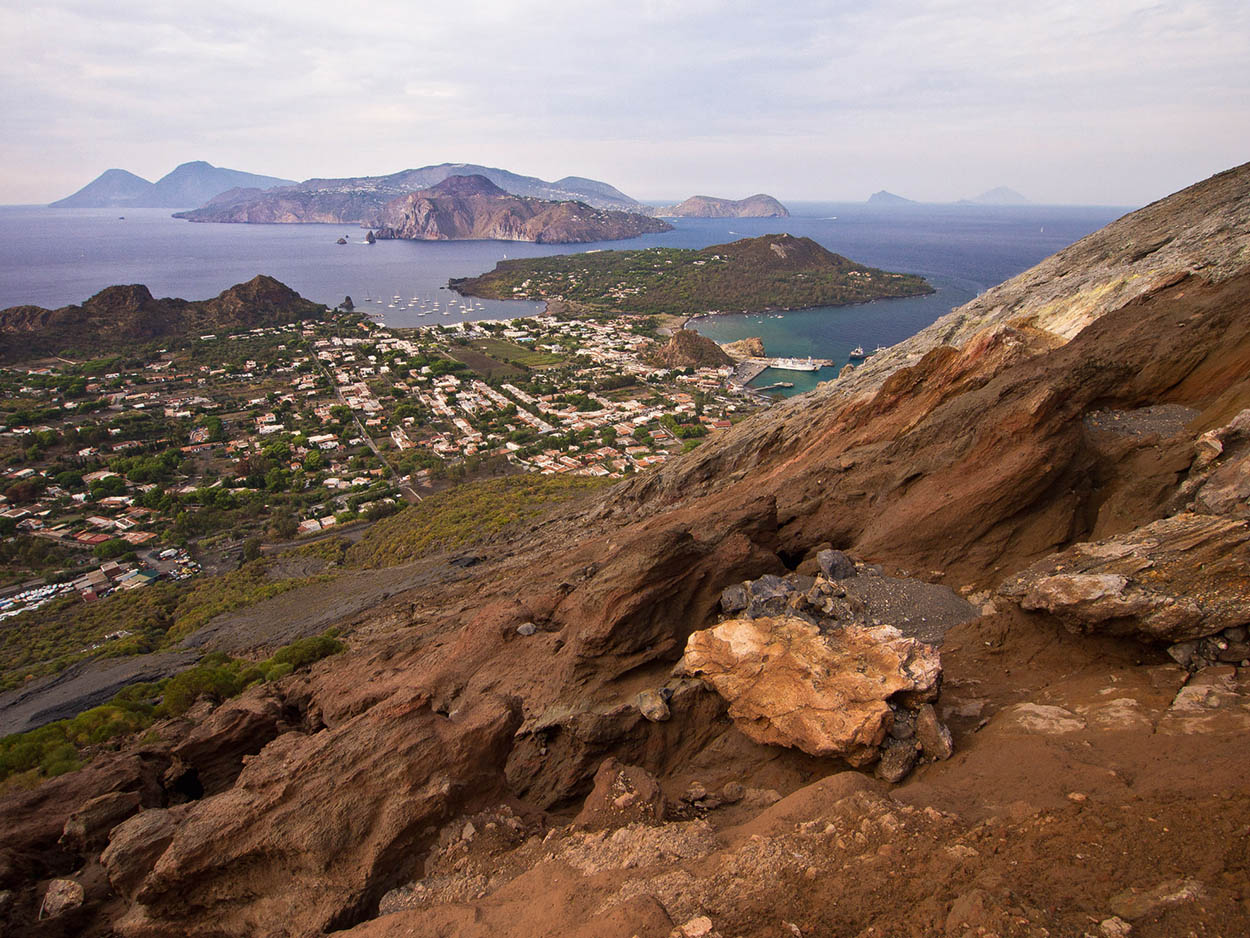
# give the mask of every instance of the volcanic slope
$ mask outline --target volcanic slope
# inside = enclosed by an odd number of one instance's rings
[[[1246,532],[1250,493],[1250,166],[1241,166],[1130,215],[968,305],[859,372],[751,418],[662,467],[459,554],[448,571],[343,622],[351,650],[217,707],[206,701],[189,722],[155,726],[144,740],[2,802],[6,934],[249,935],[641,936],[905,935],[1112,936],[1234,935],[1250,932],[1250,769],[1243,745],[1250,717]],[[810,633],[828,612],[846,618],[831,634],[886,635],[880,618],[941,621],[941,691],[897,707],[884,753],[924,758],[895,786],[833,759],[759,741],[761,727],[689,669],[688,637],[714,625],[742,635],[780,620]],[[876,658],[828,675],[760,672],[764,691],[853,688]],[[945,618],[956,605],[939,584],[965,592],[975,609]],[[35,921],[55,878],[57,903],[69,910]]]

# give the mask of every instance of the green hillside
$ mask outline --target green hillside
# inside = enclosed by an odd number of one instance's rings
[[[829,251],[810,239],[781,234],[764,236],[698,250],[666,248],[585,253],[501,261],[493,271],[474,278],[454,279],[448,285],[462,294],[492,299],[560,299],[611,312],[651,314],[668,313],[691,315],[714,312],[749,312],[854,304],[882,298],[927,294],[934,291],[921,277],[871,268]]]

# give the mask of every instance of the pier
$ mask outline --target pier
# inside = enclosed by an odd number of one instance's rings
[[[782,357],[774,358],[758,357],[741,360],[737,365],[732,380],[741,385],[747,385],[764,371],[769,368],[786,371],[814,372],[821,368],[835,365],[834,361],[826,359]]]

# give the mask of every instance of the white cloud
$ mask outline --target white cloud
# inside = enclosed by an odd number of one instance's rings
[[[681,196],[696,190],[734,195],[766,189],[787,198],[859,198],[882,186],[930,199],[950,199],[1003,182],[1044,200],[1141,202],[1246,156],[1250,145],[1250,9],[1230,0],[1057,2],[796,2],[772,8],[730,0],[648,1],[628,5],[557,0],[465,0],[456,4],[379,0],[354,7],[323,2],[176,4],[120,0],[104,8],[94,0],[54,0],[48,4],[0,7],[0,106],[8,133],[0,144],[0,202],[58,198],[112,165],[155,178],[187,158],[291,177],[382,172],[443,160],[487,162],[551,178],[571,173],[600,177],[640,196]]]

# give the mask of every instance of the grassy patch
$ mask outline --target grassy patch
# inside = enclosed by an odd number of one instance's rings
[[[115,739],[141,731],[159,719],[184,714],[201,695],[220,702],[234,696],[253,684],[276,680],[304,666],[341,651],[344,647],[332,630],[321,635],[300,639],[261,662],[232,659],[221,653],[208,654],[195,667],[159,683],[133,685],[122,690],[110,702],[88,710],[71,719],[58,721],[25,733],[0,738],[0,792],[9,780],[32,784],[80,767],[92,753]]]
[[[527,368],[544,368],[565,363],[565,359],[561,356],[545,351],[539,350],[497,338],[484,338],[474,341],[474,346],[486,355]]]
[[[380,568],[416,559],[427,554],[459,548],[500,531],[510,524],[535,517],[552,504],[573,498],[604,485],[607,480],[576,476],[518,475],[469,483],[432,496],[379,522],[345,553],[347,564],[359,567]]]
[[[257,559],[230,573],[179,582],[160,582],[143,589],[119,592],[88,605],[75,594],[58,600],[39,609],[0,621],[0,691],[16,687],[31,677],[57,672],[78,661],[95,656],[122,656],[145,653],[169,645],[190,634],[218,614],[239,609],[317,579],[313,577],[276,579],[270,575],[268,562]],[[108,640],[104,637],[120,631],[130,634]]]
[[[466,365],[481,377],[488,379],[495,377],[506,378],[524,374],[524,370],[516,365],[500,361],[475,349],[456,346],[451,353],[454,357]]]

